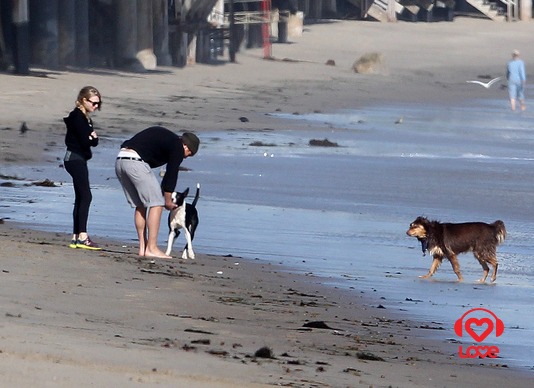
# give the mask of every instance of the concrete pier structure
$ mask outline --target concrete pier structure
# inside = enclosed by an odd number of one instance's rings
[[[533,5],[532,0],[517,0],[515,1],[519,1],[519,10],[520,20],[523,21],[529,21],[532,19],[533,13]]]
[[[267,34],[271,39],[278,34],[278,43],[285,43],[290,35],[291,16],[300,23],[300,31],[307,20],[340,17],[344,9],[362,9],[360,17],[365,20],[395,21],[400,15],[402,20],[435,22],[442,20],[452,21],[456,14],[472,14],[478,17],[484,15],[494,21],[532,22],[533,0],[330,0],[270,0],[269,15],[287,15],[277,19],[276,34],[264,32],[263,0],[184,0],[180,1],[156,0],[1,0],[0,67],[4,69],[14,68],[16,73],[27,74],[30,66],[52,69],[63,69],[67,67],[98,67],[121,68],[136,71],[152,70],[159,66],[184,66],[198,62],[210,63],[227,48],[230,61],[235,61],[236,52],[242,49],[263,46]],[[229,20],[230,7],[243,18],[230,29]],[[445,8],[447,12],[445,19],[440,15]]]
[[[76,1],[64,0],[59,0],[58,5],[58,25],[59,29],[58,34],[58,45],[59,63],[62,67],[76,64],[76,38],[77,22],[75,17],[76,13]]]
[[[116,52],[115,63],[120,67],[131,66],[135,64],[137,51],[137,0],[116,0],[117,24],[116,47],[115,54]]]
[[[89,3],[84,0],[75,0],[76,13],[75,22],[75,51],[76,55],[75,64],[80,67],[89,66],[90,62],[89,32]]]
[[[154,70],[157,65],[157,61],[153,51],[153,24],[152,1],[148,0],[137,0],[137,47],[136,58],[144,69],[149,70]]]
[[[157,64],[163,66],[168,66],[172,65],[172,59],[169,50],[169,19],[167,1],[165,0],[152,0],[153,30],[153,41],[154,53],[157,59]]]
[[[31,58],[31,62],[50,69],[59,69],[59,49],[58,0],[49,0],[45,1],[29,1],[31,18],[30,29],[31,47],[32,53]]]
[[[12,5],[13,30],[12,55],[15,73],[24,75],[29,73],[29,68],[31,51],[30,46],[29,13],[29,6],[27,0],[13,0]],[[3,46],[4,50],[8,49],[5,43]],[[9,9],[8,6],[2,9]]]

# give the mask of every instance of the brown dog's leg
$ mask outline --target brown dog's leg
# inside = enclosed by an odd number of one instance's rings
[[[442,262],[442,258],[434,256],[434,259],[428,273],[425,275],[418,276],[421,278],[428,278],[434,275],[434,274],[441,263]]]
[[[476,259],[478,260],[481,265],[483,269],[483,277],[477,281],[484,284],[486,280],[489,273],[489,268],[488,263],[493,269],[491,278],[493,283],[496,279],[497,265],[496,253],[481,253],[475,252],[474,254]]]
[[[494,282],[496,281],[497,275],[498,264],[495,259],[495,262],[493,266],[493,272],[491,277],[491,281]]]
[[[497,275],[498,263],[496,263],[494,267],[494,269],[491,277],[491,281],[494,282],[496,281]]]
[[[448,258],[452,266],[453,270],[457,276],[458,277],[458,281],[461,282],[463,281],[463,278],[460,271],[460,266],[458,261],[456,255],[450,255]]]
[[[477,281],[484,284],[489,273],[489,267],[485,261],[479,260],[481,265],[483,268],[483,276],[482,278]]]

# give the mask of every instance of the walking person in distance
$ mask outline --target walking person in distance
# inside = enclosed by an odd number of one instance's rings
[[[514,50],[512,53],[512,59],[507,64],[507,73],[508,87],[511,109],[515,112],[517,102],[519,102],[521,111],[526,110],[525,101],[524,89],[526,82],[526,74],[524,61],[520,58],[520,54],[519,50]]]

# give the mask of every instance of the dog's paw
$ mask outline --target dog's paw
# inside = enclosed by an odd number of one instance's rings
[[[195,256],[194,252],[190,251],[189,253],[187,250],[184,250],[182,254],[182,259],[186,260],[189,259],[194,260],[195,258]]]

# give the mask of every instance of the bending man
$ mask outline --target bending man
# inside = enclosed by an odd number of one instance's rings
[[[163,209],[171,210],[176,207],[171,198],[172,193],[175,189],[180,165],[185,158],[195,155],[198,150],[200,142],[197,136],[190,132],[185,132],[181,137],[164,127],[154,126],[140,132],[122,144],[115,165],[116,174],[123,188],[126,197],[131,206],[135,208],[134,221],[139,240],[139,256],[145,257],[170,259],[171,257],[158,248],[157,241]],[[166,164],[166,171],[160,184],[152,169]]]

